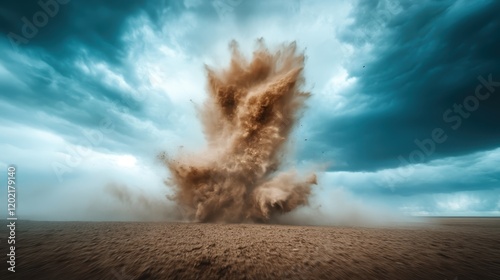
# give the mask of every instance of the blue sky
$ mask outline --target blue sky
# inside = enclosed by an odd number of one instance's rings
[[[291,140],[295,147],[289,161],[305,168],[315,164],[327,167],[319,176],[319,185],[315,192],[323,204],[337,204],[340,197],[359,205],[381,205],[393,212],[412,215],[500,215],[500,36],[500,2],[493,0],[464,1],[347,0],[325,1],[259,1],[241,0],[117,1],[42,0],[38,1],[5,1],[0,4],[0,132],[1,170],[14,163],[18,170],[18,213],[25,218],[51,220],[162,219],[170,206],[164,197],[169,191],[162,183],[169,175],[155,157],[160,151],[175,153],[180,148],[202,150],[204,140],[194,107],[205,99],[205,66],[224,67],[229,61],[228,44],[234,38],[245,54],[249,56],[261,36],[270,47],[293,40],[306,54],[306,87],[313,95]],[[5,192],[0,194],[2,209],[6,203]]]

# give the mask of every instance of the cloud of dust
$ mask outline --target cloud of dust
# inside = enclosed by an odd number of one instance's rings
[[[172,174],[167,184],[175,190],[175,194],[170,198],[179,205],[188,220],[206,222],[267,222],[277,215],[289,212],[303,205],[307,205],[312,185],[316,184],[316,177],[314,173],[302,174],[294,170],[283,170],[283,163],[286,155],[287,141],[310,94],[300,90],[304,83],[303,72],[305,58],[303,53],[298,52],[295,42],[271,51],[265,46],[262,40],[258,40],[252,59],[248,62],[239,51],[237,43],[233,41],[230,45],[232,56],[228,69],[216,70],[206,66],[208,99],[198,109],[208,146],[199,154],[180,154],[173,158],[161,153],[160,157]]]
[[[94,214],[101,220],[145,221],[163,221],[167,220],[174,221],[180,221],[182,218],[179,208],[172,204],[165,204],[164,197],[158,198],[154,198],[127,186],[122,184],[110,183],[104,187],[105,192],[109,194],[118,201],[111,203],[98,203],[89,209],[87,215]]]
[[[349,191],[341,187],[337,187],[327,190],[322,190],[321,195],[313,194],[310,198],[310,202],[308,207],[300,207],[294,211],[283,215],[274,217],[273,222],[281,224],[318,226],[320,225],[327,226],[368,226],[372,227],[405,224],[409,222],[414,222],[418,219],[412,217],[404,216],[399,213],[390,207],[374,200],[367,201],[350,193]]]

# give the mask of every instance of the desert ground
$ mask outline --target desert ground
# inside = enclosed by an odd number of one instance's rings
[[[19,221],[16,230],[16,273],[7,272],[6,255],[6,230],[2,234],[2,270],[0,279],[114,279],[121,280],[144,279],[443,279],[500,279],[500,218],[434,218],[419,222],[391,225],[382,227],[298,226],[255,224],[226,224],[135,222],[57,222]]]

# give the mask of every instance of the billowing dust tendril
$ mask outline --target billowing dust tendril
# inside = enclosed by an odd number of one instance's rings
[[[285,45],[273,52],[267,49],[260,39],[251,61],[247,61],[239,51],[235,41],[230,44],[232,56],[229,68],[218,71],[207,67],[208,98],[203,105],[198,109],[208,146],[204,152],[197,155],[180,154],[176,158],[162,157],[171,174],[168,184],[176,190],[172,197],[190,220],[205,222],[268,222],[273,216],[290,211],[301,205],[307,204],[311,189],[311,185],[316,184],[316,174],[311,174],[303,178],[295,170],[281,171],[287,140],[310,94],[300,90],[303,83],[304,54],[298,52],[295,43]]]

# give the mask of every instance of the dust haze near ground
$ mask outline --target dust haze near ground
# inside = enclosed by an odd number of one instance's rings
[[[396,223],[401,223],[418,220],[420,218],[403,215],[389,206],[385,205],[373,198],[369,200],[360,198],[353,195],[347,190],[341,187],[336,187],[328,186],[329,190],[321,190],[317,187],[309,198],[309,205],[297,208],[294,211],[277,216],[272,219],[272,223],[293,225],[316,226],[322,225],[325,226],[387,226]]]
[[[101,221],[109,220],[126,221],[178,221],[182,219],[182,217],[178,207],[172,203],[166,203],[166,198],[163,196],[159,197],[155,197],[150,194],[133,189],[123,184],[109,183],[104,188],[105,192],[109,195],[114,198],[114,202],[103,205],[96,205],[87,211],[89,212],[94,211],[101,216]]]
[[[297,51],[296,43],[284,45],[271,52],[261,40],[257,40],[257,47],[249,61],[239,52],[237,43],[233,41],[230,45],[232,56],[228,69],[216,70],[206,66],[208,99],[198,109],[208,147],[199,154],[182,153],[174,157],[160,155],[171,173],[169,184],[176,192],[171,198],[178,203],[188,220],[206,222],[267,222],[277,215],[289,212],[303,205],[307,205],[312,185],[316,184],[316,177],[315,173],[305,174],[296,170],[283,170],[283,162],[286,158],[287,141],[310,94],[301,90],[304,80],[302,72],[304,67],[304,54]]]

